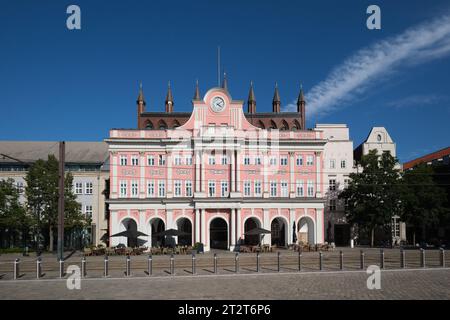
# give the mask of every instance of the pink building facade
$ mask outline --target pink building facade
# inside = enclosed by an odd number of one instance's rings
[[[289,131],[267,130],[253,126],[246,118],[243,109],[243,101],[232,100],[228,91],[222,88],[211,88],[201,100],[193,100],[193,110],[188,122],[175,129],[154,130],[112,129],[107,140],[110,154],[110,221],[109,229],[111,235],[132,227],[148,235],[140,237],[137,243],[130,243],[128,238],[112,237],[109,242],[112,246],[122,243],[129,245],[159,246],[170,240],[189,246],[200,241],[206,250],[217,249],[235,250],[241,244],[256,244],[260,239],[244,234],[258,226],[272,232],[262,237],[262,243],[272,245],[287,246],[293,243],[295,231],[297,240],[313,244],[324,242],[323,153],[326,142],[321,131],[305,130]],[[169,240],[155,235],[165,229],[178,229],[186,234]]]

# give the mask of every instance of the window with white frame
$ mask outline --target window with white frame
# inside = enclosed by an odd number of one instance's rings
[[[147,182],[147,196],[150,197],[154,197],[155,195],[155,185],[153,180]]]
[[[85,215],[88,217],[92,217],[93,209],[92,205],[86,205],[85,208]]]
[[[16,188],[18,193],[21,194],[24,192],[24,183],[21,181],[17,181],[16,184]]]
[[[287,166],[288,162],[288,157],[286,156],[282,156],[280,159],[280,164],[283,166]]]
[[[307,183],[307,196],[309,197],[313,197],[314,195],[314,185],[312,180],[308,180]]]
[[[228,181],[221,181],[221,196],[223,197],[227,197],[228,195]]]
[[[346,168],[346,160],[344,159],[342,160],[341,161],[341,168],[344,169]]]
[[[270,184],[270,196],[272,197],[276,197],[277,195],[277,182],[275,181],[271,181]]]
[[[261,165],[262,163],[261,157],[257,156],[256,158],[255,156],[255,165]]]
[[[276,165],[277,163],[277,158],[273,156],[271,156],[269,160],[269,164],[272,165]]]
[[[288,182],[286,181],[281,181],[281,196],[284,197],[288,197],[289,193],[288,195]]]
[[[160,166],[164,166],[166,163],[166,156],[164,155],[159,155],[158,158],[158,165]]]
[[[330,159],[330,169],[335,169],[336,167],[335,159]]]
[[[251,194],[251,185],[250,181],[244,181],[244,196],[250,196]]]
[[[347,188],[350,182],[350,179],[349,178],[345,178],[344,181],[344,187]]]
[[[75,194],[79,195],[82,194],[83,194],[83,183],[81,182],[76,182],[75,185]]]
[[[296,185],[296,196],[301,197],[305,196],[304,195],[304,187],[303,180],[297,180]]]
[[[137,155],[133,155],[131,158],[131,162],[132,166],[138,166],[139,164],[138,157]]]
[[[303,158],[302,156],[298,156],[296,160],[297,167],[298,166],[302,166],[303,164]]]
[[[159,182],[158,180],[158,196],[161,197],[165,197],[165,182],[164,180],[160,180]]]
[[[192,197],[192,181],[188,180],[186,181],[185,182],[185,193],[186,197]]]
[[[121,155],[120,158],[120,165],[122,166],[126,166],[127,164],[127,156],[125,155]]]
[[[185,161],[186,165],[191,165],[193,164],[192,155],[188,155],[186,156],[185,157]]]
[[[155,165],[155,161],[154,156],[148,156],[147,159],[148,166],[153,166]]]
[[[215,153],[211,153],[213,154],[209,154],[208,159],[209,166],[210,165],[214,165],[216,164],[215,157]]]
[[[312,166],[313,165],[313,161],[314,159],[312,155],[308,155],[307,158],[307,163],[305,163],[309,166]]]
[[[178,166],[182,164],[182,160],[181,156],[177,155],[175,156],[174,157],[174,165],[177,165]]]
[[[254,194],[256,197],[261,196],[262,191],[261,186],[261,181],[257,180],[255,181],[254,182]]]
[[[85,187],[85,194],[93,194],[93,183],[91,182],[86,182]]]
[[[216,185],[215,181],[208,181],[208,191],[209,197],[215,197],[216,191]]]
[[[228,163],[228,158],[226,154],[223,154],[221,160],[221,164],[223,165],[227,165]]]
[[[250,157],[249,156],[245,156],[244,159],[244,165],[250,165]]]
[[[336,180],[334,179],[329,179],[329,190],[331,191],[335,191],[336,189]]]
[[[138,182],[136,181],[132,181],[131,186],[131,196],[133,197],[137,197],[138,195]]]
[[[126,197],[127,195],[127,182],[125,181],[121,181],[120,184],[120,196],[122,197]]]
[[[334,199],[330,199],[329,202],[329,211],[336,211],[336,200]]]
[[[181,180],[178,180],[174,181],[174,196],[179,197],[181,196],[181,190],[182,182]]]

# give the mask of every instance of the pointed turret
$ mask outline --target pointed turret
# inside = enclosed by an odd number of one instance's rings
[[[201,100],[200,95],[199,87],[198,78],[196,81],[195,93],[194,94],[193,100]]]
[[[281,103],[279,94],[278,87],[277,83],[275,83],[275,90],[273,100],[273,112],[278,113],[280,112],[280,107]]]
[[[300,113],[301,121],[301,126],[302,126],[301,130],[306,130],[306,120],[305,107],[306,103],[302,86],[302,83],[300,86],[300,91],[297,102],[297,112]]]
[[[253,88],[253,81],[251,81],[249,93],[248,100],[248,113],[252,114],[256,113],[256,100]]]
[[[224,73],[222,85],[222,88],[227,91],[228,91],[228,86],[227,79],[225,71]]]
[[[172,92],[170,82],[169,80],[168,85],[168,89],[165,101],[165,108],[167,113],[171,113],[173,112],[173,108],[174,104]]]
[[[145,106],[146,104],[143,92],[143,88],[142,83],[141,81],[139,87],[139,92],[137,100],[137,118],[138,128],[140,128],[140,117],[141,113],[145,112]]]

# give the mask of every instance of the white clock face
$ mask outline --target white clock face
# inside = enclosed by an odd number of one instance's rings
[[[220,97],[214,97],[212,100],[211,105],[212,109],[216,112],[218,112],[222,111],[225,107],[225,101]]]

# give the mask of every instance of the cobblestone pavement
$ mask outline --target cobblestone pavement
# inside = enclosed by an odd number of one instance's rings
[[[235,300],[256,299],[446,299],[450,299],[450,268],[390,270],[381,270],[381,290],[368,290],[366,283],[368,276],[365,271],[288,272],[280,273],[269,272],[263,273],[180,276],[176,277],[166,276],[119,278],[89,278],[81,280],[81,290],[67,290],[65,279],[20,280],[0,281],[0,299],[231,299]]]

